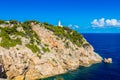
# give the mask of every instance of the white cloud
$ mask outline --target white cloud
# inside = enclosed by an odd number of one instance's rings
[[[97,20],[99,19],[94,19],[91,23],[93,27],[104,27],[111,26],[116,27],[120,27],[120,20],[114,19],[106,19],[105,21],[105,18],[100,18],[102,19]]]
[[[91,24],[94,26],[104,27],[105,22],[103,21],[106,19],[102,18],[98,20],[96,19],[95,18]]]
[[[107,19],[106,22],[107,26],[120,26],[120,20],[114,19],[109,20],[111,19]]]
[[[79,28],[79,26],[78,25],[74,25],[75,28]]]
[[[72,24],[70,24],[67,26],[71,28],[72,26]]]
[[[74,25],[70,24],[67,26],[71,28],[76,28],[76,29],[80,27],[78,25]]]

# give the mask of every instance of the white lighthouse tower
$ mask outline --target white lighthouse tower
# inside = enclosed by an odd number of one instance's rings
[[[61,24],[61,23],[60,19],[58,22],[58,26],[63,27]]]

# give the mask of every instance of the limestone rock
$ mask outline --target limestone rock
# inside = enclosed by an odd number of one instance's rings
[[[102,57],[101,57],[96,53],[94,52],[94,48],[85,40],[82,46],[80,47],[79,47],[74,44],[69,40],[67,40],[64,38],[62,39],[55,35],[54,34],[53,32],[47,29],[39,24],[36,24],[32,23],[31,28],[34,33],[31,35],[30,33],[28,36],[24,37],[19,35],[19,37],[15,35],[12,37],[19,38],[20,38],[22,43],[21,45],[17,45],[8,49],[1,47],[0,47],[0,78],[4,76],[4,77],[7,77],[8,79],[19,80],[24,80],[22,79],[29,80],[33,80],[41,78],[43,78],[55,75],[64,73],[70,70],[73,70],[79,67],[80,66],[88,66],[92,64],[101,62],[102,61]],[[25,46],[31,42],[31,44],[35,44],[40,50],[37,52],[33,53],[31,49]],[[18,27],[17,30],[25,33],[25,32],[21,25],[19,29]],[[39,45],[37,39],[38,38],[33,38],[33,36],[35,34],[41,41]],[[66,48],[65,45],[65,40],[68,42],[69,48]],[[50,50],[48,51],[43,51],[43,48],[47,49],[46,48]],[[108,59],[107,61],[112,62],[112,59]],[[32,41],[30,38],[32,36]],[[4,75],[2,76],[1,74],[3,74],[4,72]],[[36,42],[34,42],[35,40]],[[48,45],[45,45],[46,44]]]
[[[107,58],[109,59],[104,58],[104,62],[107,63],[112,63],[112,58]]]

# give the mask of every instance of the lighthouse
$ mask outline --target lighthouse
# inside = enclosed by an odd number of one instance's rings
[[[58,22],[58,26],[63,27],[61,24],[61,23],[60,19]]]

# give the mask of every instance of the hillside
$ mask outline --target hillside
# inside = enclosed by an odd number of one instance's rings
[[[42,23],[35,21],[31,21],[19,22],[14,20],[6,21],[0,20],[0,78],[6,78],[16,80],[23,80],[23,79],[27,80],[31,80],[48,77],[51,76],[64,73],[68,71],[76,69],[80,66],[88,66],[92,64],[101,62],[103,60],[102,59],[99,55],[95,53],[93,48],[85,39],[82,35],[75,31],[68,28],[69,27],[64,27],[54,26],[47,23]]]

